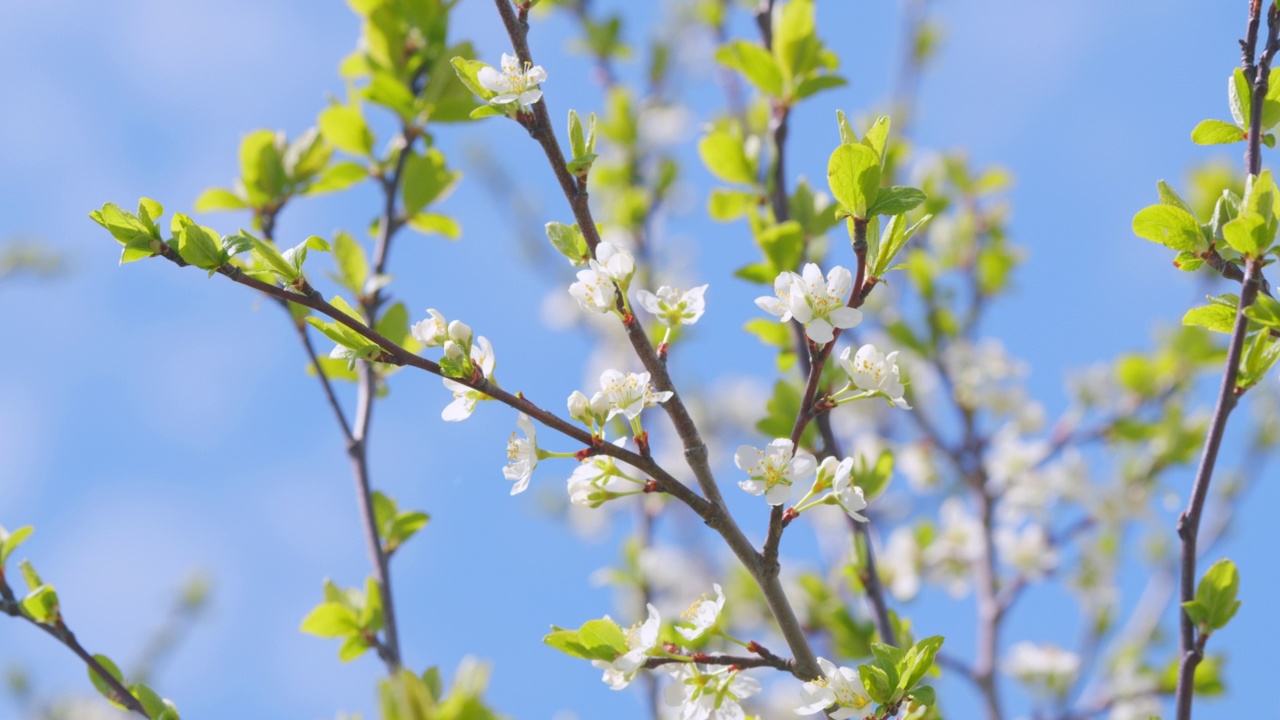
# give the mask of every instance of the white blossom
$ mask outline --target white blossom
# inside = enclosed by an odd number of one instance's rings
[[[612,280],[600,272],[594,266],[577,272],[577,281],[570,285],[569,292],[583,310],[593,313],[605,313],[614,309],[617,295],[617,290]]]
[[[868,507],[862,488],[853,484],[852,473],[855,459],[848,457],[838,461],[835,457],[827,457],[818,465],[815,486],[819,489],[831,488],[830,497],[855,520],[866,522],[867,518],[858,512]]]
[[[450,378],[443,378],[443,385],[454,394],[454,399],[442,412],[442,419],[455,422],[467,419],[474,411],[477,401],[490,399],[488,396]],[[480,335],[471,348],[471,363],[482,372],[484,377],[491,379],[496,362],[494,356],[493,349],[488,339]],[[458,346],[452,341],[448,341],[445,348]]]
[[[437,347],[443,345],[448,339],[448,324],[444,316],[435,309],[429,307],[427,311],[430,317],[415,324],[410,328],[412,337],[426,347]]]
[[[593,665],[604,671],[602,679],[611,689],[618,690],[625,688],[643,665],[648,655],[656,646],[658,642],[660,626],[660,617],[658,611],[652,604],[647,604],[648,617],[645,621],[630,628],[626,635],[628,651],[610,662],[602,660],[592,660]]]
[[[1048,644],[1039,645],[1024,641],[1015,644],[1010,648],[1003,664],[1003,672],[1024,684],[1035,694],[1047,696],[1056,696],[1066,693],[1074,682],[1080,668],[1080,658],[1076,654]]]
[[[600,378],[601,392],[590,401],[593,407],[602,400],[608,402],[609,410],[606,420],[611,419],[620,413],[629,421],[635,419],[645,407],[652,407],[667,400],[673,396],[673,391],[656,392],[652,386],[649,373],[625,373],[610,369],[603,372]]]
[[[914,492],[922,494],[936,490],[940,484],[941,477],[934,459],[933,453],[928,445],[921,443],[912,443],[899,447],[895,455],[895,469],[899,470],[905,477],[910,487]]]
[[[801,690],[801,706],[795,710],[799,715],[812,715],[834,707],[829,716],[835,720],[864,719],[874,712],[876,705],[869,697],[856,670],[845,667],[838,667],[828,660],[819,657],[818,662],[823,674],[820,678],[804,683]]]
[[[542,90],[537,86],[546,81],[548,75],[541,66],[534,66],[529,63],[521,64],[517,57],[503,53],[501,60],[501,72],[487,66],[478,70],[477,79],[484,88],[498,94],[489,101],[494,104],[502,104],[517,102],[522,106],[530,106],[542,97]]]
[[[739,702],[760,692],[761,686],[758,681],[735,670],[711,673],[704,672],[691,663],[672,666],[670,670],[673,680],[664,691],[664,700],[668,706],[679,708],[678,720],[745,720],[746,716]]]
[[[568,479],[567,487],[571,503],[578,506],[593,508],[624,492],[634,492],[636,483],[628,478],[618,467],[614,458],[604,455],[595,455],[582,461]],[[622,437],[612,442],[619,447],[625,445],[626,438]]]
[[[818,265],[809,262],[803,269],[802,274],[786,271],[779,274],[774,283],[775,297],[761,297],[756,300],[757,306],[787,322],[794,318],[805,326],[807,336],[816,343],[824,344],[834,340],[834,328],[847,329],[858,325],[862,316],[860,311],[846,305],[852,285],[852,275],[847,269],[837,266],[832,268],[825,280]]]
[[[656,294],[641,289],[637,294],[638,304],[657,319],[663,325],[669,327],[694,324],[705,312],[705,303],[704,294],[709,285],[704,284],[684,292],[670,286],[661,286]]]
[[[877,350],[874,345],[865,344],[854,354],[852,348],[845,348],[840,356],[840,362],[847,372],[853,384],[861,390],[879,393],[888,399],[897,407],[904,409],[911,409],[903,397],[905,389],[900,380],[900,373],[896,360],[898,351],[890,352],[887,356]]]
[[[735,454],[735,465],[749,475],[749,479],[739,483],[740,487],[752,495],[765,495],[768,505],[781,505],[789,500],[793,484],[806,482],[816,471],[817,462],[813,455],[803,450],[793,453],[794,447],[790,439],[780,438],[773,441],[763,450],[747,445],[740,446]]]
[[[973,565],[982,560],[984,553],[983,532],[981,522],[967,510],[963,501],[953,497],[945,500],[940,509],[940,522],[937,536],[924,551],[924,562],[933,579],[944,584],[952,597],[961,597],[968,591]]]
[[[701,637],[717,624],[725,603],[725,597],[719,584],[712,584],[717,598],[711,599],[704,597],[696,602],[681,616],[691,627],[677,626],[676,630],[686,641],[693,642]]]
[[[891,532],[885,548],[877,565],[882,581],[896,600],[905,602],[912,599],[918,594],[921,582],[920,571],[923,561],[922,551],[912,529],[907,527],[898,527]]]
[[[1039,580],[1055,569],[1058,559],[1058,552],[1053,546],[1044,527],[1037,524],[1031,524],[1018,531],[1005,527],[997,528],[994,534],[994,541],[1001,558],[1029,581]]]
[[[527,436],[519,439],[513,431],[507,446],[508,463],[503,469],[504,478],[515,482],[511,490],[511,496],[523,492],[528,486],[532,473],[538,462],[538,449],[536,439],[536,430],[528,416],[522,412],[517,419],[517,427]]]
[[[604,241],[596,245],[595,256],[590,265],[596,272],[624,287],[628,284],[635,271],[635,262],[630,252],[610,242]]]

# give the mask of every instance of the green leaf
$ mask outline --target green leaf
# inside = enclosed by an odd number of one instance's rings
[[[168,708],[164,700],[154,689],[142,683],[134,683],[128,687],[131,694],[142,704],[148,715],[152,718],[159,718]]]
[[[504,111],[498,107],[491,105],[481,105],[472,110],[468,116],[471,119],[482,119],[488,117],[505,115]]]
[[[776,319],[756,318],[747,322],[744,326],[745,330],[758,338],[765,344],[785,350],[791,349],[793,342],[792,333],[789,324],[777,322]]]
[[[936,691],[930,686],[924,685],[912,689],[910,693],[914,700],[921,705],[932,706],[936,703]]]
[[[1242,129],[1234,124],[1218,120],[1203,120],[1192,130],[1191,138],[1194,143],[1201,145],[1230,144],[1244,140],[1247,133]]]
[[[230,190],[222,188],[212,188],[203,192],[195,202],[195,211],[200,212],[229,211],[245,209],[249,206],[243,199]]]
[[[875,202],[879,190],[881,173],[880,160],[876,152],[865,145],[841,145],[831,154],[828,165],[828,182],[833,197],[853,216],[864,219],[870,217],[868,210]]]
[[[837,110],[837,120],[842,144],[853,145],[859,143],[859,138],[849,122],[845,113],[841,110]]]
[[[715,60],[724,66],[738,71],[753,85],[763,93],[774,98],[781,98],[783,94],[783,77],[781,69],[772,54],[758,44],[744,40],[734,40],[720,47],[715,54]]]
[[[371,647],[362,635],[356,634],[347,638],[341,646],[339,650],[339,657],[340,661],[345,663],[357,659],[362,655]]]
[[[456,240],[460,238],[462,233],[461,225],[454,219],[446,215],[435,213],[418,213],[410,218],[408,222],[410,227],[425,234],[435,234],[442,235],[451,240]]]
[[[1260,293],[1256,301],[1245,310],[1246,316],[1251,320],[1260,324],[1265,328],[1274,329],[1280,329],[1280,302],[1266,295]]]
[[[1264,254],[1274,240],[1276,224],[1274,220],[1269,224],[1262,216],[1250,214],[1241,216],[1223,226],[1223,232],[1224,238],[1228,245],[1241,254],[1256,258]]]
[[[724,222],[733,221],[746,215],[759,204],[759,196],[756,192],[716,188],[711,191],[708,202],[708,213],[713,220]]]
[[[817,67],[819,62],[819,55],[822,49],[816,34],[813,0],[791,0],[783,5],[777,18],[772,45],[774,54],[783,77],[791,84]]]
[[[100,675],[92,668],[88,666],[87,671],[91,682],[101,695],[118,707],[123,707],[118,701],[116,693]],[[112,678],[123,685],[124,679],[123,674],[117,665],[107,656],[94,653],[93,657]]]
[[[358,107],[343,105],[334,105],[321,112],[318,118],[318,125],[326,140],[334,146],[348,153],[368,157],[372,156],[374,137]]]
[[[293,183],[306,183],[328,166],[334,150],[322,137],[317,127],[308,129],[288,145],[283,156],[283,165],[287,177]]]
[[[281,146],[283,142],[283,135],[269,130],[259,130],[246,135],[241,142],[239,153],[241,179],[247,192],[250,203],[256,205],[265,204],[279,197],[283,193],[285,179]]]
[[[397,114],[402,120],[411,121],[416,114],[414,93],[395,74],[379,70],[372,74],[369,85],[361,90],[361,95],[368,101],[384,107]]]
[[[363,165],[353,161],[341,161],[330,165],[324,169],[318,178],[307,187],[306,194],[315,195],[344,190],[368,178],[368,169]]]
[[[881,704],[886,704],[890,702],[894,689],[885,670],[875,665],[864,664],[858,666],[857,670],[869,697],[874,701]]]
[[[1182,604],[1194,622],[1208,627],[1210,631],[1222,629],[1234,616],[1241,604],[1237,599],[1239,584],[1239,576],[1235,564],[1225,558],[1213,564],[1206,572],[1198,585],[1195,600]]]
[[[876,152],[880,159],[882,169],[885,156],[891,123],[889,116],[879,116],[873,124],[867,131],[862,140],[863,144]]]
[[[477,60],[470,60],[456,55],[450,62],[458,77],[471,92],[487,101],[498,94],[485,88],[478,80],[478,72],[489,65]],[[487,108],[497,110],[491,106],[481,106],[477,111]],[[500,110],[494,114],[502,114]],[[477,116],[474,111],[472,117]]]
[[[325,638],[347,637],[358,633],[360,628],[357,619],[356,613],[349,607],[343,604],[335,602],[324,602],[314,608],[302,622],[300,628],[302,632]]]
[[[1235,309],[1216,304],[1212,304],[1205,306],[1191,309],[1182,317],[1182,325],[1187,326],[1199,326],[1215,332],[1230,334],[1233,330],[1236,313]]]
[[[334,279],[357,295],[363,294],[365,285],[370,273],[368,260],[363,246],[348,233],[339,231],[334,238],[333,249],[333,256],[337,265],[338,273]]]
[[[1250,122],[1251,94],[1248,82],[1241,68],[1236,67],[1228,83],[1229,97],[1229,108],[1236,125],[1247,128]]]
[[[443,154],[439,150],[432,148],[426,154],[410,153],[405,165],[402,178],[402,194],[404,202],[404,214],[411,217],[428,205],[443,199],[453,188],[461,176],[460,172],[448,170]]]
[[[252,240],[253,247],[251,253],[258,263],[268,268],[277,275],[283,284],[287,285],[297,280],[301,275],[297,268],[278,251],[273,244],[267,241],[256,239]]]
[[[889,645],[874,642],[869,645],[872,655],[876,658],[895,666],[900,665],[906,656],[906,651]]]
[[[392,342],[398,345],[404,345],[406,341],[410,339],[410,331],[409,316],[406,306],[401,302],[397,302],[388,308],[376,323],[375,330]]]
[[[1206,245],[1198,223],[1191,214],[1179,208],[1167,205],[1153,205],[1139,211],[1135,216],[1133,222],[1133,231],[1137,236],[1165,246],[1177,251],[1197,252]]]
[[[1162,204],[1176,207],[1181,209],[1193,217],[1195,216],[1195,211],[1174,189],[1162,180],[1157,183],[1158,194]]]
[[[896,216],[907,212],[918,206],[927,199],[925,193],[916,188],[904,186],[893,186],[880,189],[874,204],[867,211],[869,215],[885,215]]]
[[[574,630],[557,629],[543,638],[543,642],[549,646],[573,657],[584,659],[597,659],[579,640],[579,632]]]
[[[2,571],[10,555],[32,534],[34,530],[33,526],[27,525],[18,528],[11,533],[4,534],[3,528],[0,528],[0,538],[4,538],[0,543],[0,571]]]
[[[21,602],[23,608],[36,622],[44,624],[51,624],[58,620],[60,612],[58,596],[53,586],[41,584],[31,589]]]
[[[584,236],[576,223],[572,226],[557,222],[548,222],[545,227],[546,233],[553,247],[568,260],[574,266],[585,266],[590,256],[589,250]]]
[[[833,75],[817,75],[802,80],[797,86],[793,93],[793,99],[802,100],[824,90],[842,87],[848,84],[844,78]]]
[[[932,219],[933,215],[925,215],[913,225],[907,227],[907,219],[905,215],[896,215],[891,218],[881,234],[876,246],[876,252],[871,272],[875,277],[881,277],[889,271],[895,258],[914,234]],[[851,239],[854,232],[853,221],[849,220],[847,224]]]
[[[698,144],[699,155],[710,172],[719,179],[727,182],[754,185],[757,180],[755,163],[747,156],[741,132],[724,128],[717,128],[705,135]]]
[[[208,270],[215,269],[223,264],[222,249],[219,237],[213,230],[197,225],[186,215],[179,213],[174,215],[170,226],[176,238],[178,251],[183,260],[194,266]]]
[[[760,230],[755,239],[774,270],[774,276],[778,271],[789,270],[798,267],[803,257],[805,242],[803,230],[796,221],[789,221]]]
[[[774,270],[770,264],[764,263],[754,263],[743,267],[736,270],[733,276],[750,282],[772,286],[778,273]]]
[[[613,621],[606,619],[588,621],[582,625],[578,632],[579,642],[597,657],[601,659],[610,660],[628,652],[629,648],[624,634],[619,626]]]
[[[932,667],[936,654],[944,642],[944,638],[940,636],[931,636],[917,642],[907,653],[902,664],[904,669],[898,685],[899,690],[906,692],[911,690],[928,672]]]

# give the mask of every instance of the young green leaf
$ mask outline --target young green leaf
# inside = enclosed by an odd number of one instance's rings
[[[1199,224],[1191,214],[1179,208],[1168,205],[1153,205],[1139,211],[1135,216],[1133,222],[1133,231],[1137,236],[1163,245],[1177,251],[1195,252],[1206,246]]]
[[[1191,138],[1194,143],[1202,145],[1231,144],[1245,139],[1246,133],[1243,129],[1233,124],[1218,120],[1203,120],[1192,130]]]
[[[828,165],[828,182],[832,195],[844,208],[847,212],[857,218],[866,219],[870,216],[867,209],[874,205],[879,190],[881,174],[880,158],[875,151],[865,145],[841,145],[831,154]]]
[[[30,525],[19,527],[11,533],[7,533],[1,525],[0,527],[0,571],[2,571],[9,556],[33,533],[34,528]]]
[[[699,141],[698,148],[699,155],[710,172],[719,179],[728,182],[749,185],[754,185],[757,181],[757,172],[754,160],[747,155],[741,131],[736,126],[716,128],[712,130]]]
[[[1237,599],[1239,584],[1239,576],[1235,564],[1225,558],[1213,564],[1205,573],[1198,586],[1194,600],[1182,604],[1184,608],[1193,621],[1208,628],[1210,632],[1223,628],[1236,613],[1241,604]]]
[[[365,120],[358,106],[334,105],[322,111],[318,117],[318,125],[326,140],[335,147],[351,154],[367,157],[371,156],[374,143],[374,137]]]
[[[916,188],[903,186],[893,186],[879,190],[874,203],[867,211],[869,215],[883,215],[896,216],[907,212],[918,206],[927,199],[925,193]]]
[[[87,671],[91,682],[101,695],[118,707],[124,707],[119,702],[115,692],[107,683],[92,667],[88,667]],[[123,684],[124,680],[123,674],[115,663],[105,655],[94,653],[93,658],[111,677],[119,683]]]
[[[781,98],[784,92],[782,71],[771,53],[756,43],[743,40],[734,40],[720,47],[715,54],[715,60],[725,66],[739,72],[753,85],[763,93],[773,98]]]
[[[1182,325],[1187,326],[1197,326],[1205,328],[1211,331],[1226,334],[1232,334],[1236,313],[1235,309],[1216,304],[1211,304],[1186,311],[1182,319]]]
[[[325,602],[316,606],[303,620],[300,627],[302,632],[324,638],[348,637],[358,633],[360,629],[355,611],[346,605],[335,602]]]
[[[305,193],[309,195],[315,195],[344,190],[368,178],[368,169],[363,165],[353,161],[342,161],[328,165],[314,182],[307,186]]]

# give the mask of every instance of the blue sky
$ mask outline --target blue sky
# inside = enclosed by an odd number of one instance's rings
[[[186,573],[204,568],[217,582],[213,608],[157,682],[189,717],[322,718],[341,710],[369,712],[379,665],[372,657],[342,666],[332,644],[299,634],[296,625],[319,596],[322,577],[354,585],[368,572],[340,439],[278,308],[229,283],[153,261],[117,268],[117,246],[86,217],[106,200],[128,205],[144,194],[186,211],[201,190],[235,176],[238,138],[257,127],[305,130],[330,94],[344,93],[335,67],[356,41],[357,20],[341,2],[14,0],[0,10],[0,239],[36,238],[64,252],[71,272],[59,280],[0,285],[7,351],[0,354],[0,523],[38,526],[25,552],[59,589],[67,616],[87,645],[128,661]],[[1223,153],[1190,145],[1189,130],[1202,118],[1227,116],[1224,82],[1237,58],[1245,3],[975,0],[935,3],[946,34],[937,66],[921,83],[916,141],[929,149],[965,148],[976,164],[1001,163],[1015,174],[1013,235],[1030,252],[1012,297],[994,308],[985,329],[1033,367],[1029,387],[1053,414],[1065,405],[1063,374],[1150,344],[1151,328],[1173,323],[1205,289],[1172,268],[1165,250],[1132,237],[1131,215],[1154,200],[1156,179],[1179,181],[1191,164]],[[642,718],[639,695],[611,693],[593,670],[544,648],[538,641],[550,623],[569,625],[613,611],[611,592],[591,586],[588,575],[615,560],[616,526],[603,542],[585,543],[544,511],[534,492],[512,500],[498,470],[514,414],[488,405],[460,427],[437,420],[447,397],[435,378],[404,372],[378,413],[373,444],[374,480],[408,506],[432,512],[433,524],[395,560],[397,589],[408,662],[452,668],[467,653],[495,660],[492,698],[499,708],[523,718]],[[463,318],[495,342],[502,383],[554,407],[581,382],[585,338],[543,328],[537,302],[551,286],[519,259],[508,198],[490,198],[472,171],[445,206],[467,229],[458,245],[405,233],[395,247],[396,292],[416,313],[429,306]],[[729,276],[754,253],[742,226],[713,226],[698,213],[711,182],[689,143],[681,149],[693,213],[669,220],[669,231],[695,249],[697,270],[711,286],[702,353],[676,365],[690,386],[709,386],[718,373],[766,374],[772,359],[735,328],[755,315],[754,289]],[[852,84],[810,102],[793,121],[790,171],[820,180],[835,136],[834,108],[858,114],[886,100],[900,42],[896,3],[819,1],[820,28]],[[1262,610],[1277,590],[1277,565],[1260,544],[1280,490],[1262,482],[1241,512],[1239,537],[1222,548],[1243,567],[1245,608],[1222,640],[1233,648],[1231,697],[1212,708],[1222,716],[1275,705],[1245,668],[1269,656],[1280,622]],[[441,132],[452,163],[471,171],[461,147],[482,144],[540,204],[541,221],[570,219],[538,148],[514,125],[491,122]],[[563,52],[571,26],[555,17],[536,26],[531,39],[554,116],[601,106],[581,58]],[[42,689],[85,690],[83,671],[64,650],[17,623],[0,623],[0,667],[20,659]],[[339,198],[298,203],[280,222],[282,239],[360,228],[374,212],[375,194],[365,186]],[[507,48],[491,2],[463,0],[455,30],[492,62]],[[1018,634],[1055,633],[1061,603],[1048,598],[1013,618]],[[967,624],[972,608],[926,601],[915,617],[942,630]],[[684,86],[704,113],[721,102],[705,66],[690,68]],[[743,504],[747,527],[764,527],[760,506]],[[562,482],[553,469],[534,480],[550,493]],[[203,221],[231,230],[245,219],[215,215]],[[969,708],[968,690],[955,685],[953,708]],[[649,32],[636,16],[629,38],[640,42]],[[733,28],[741,36],[753,31],[745,16]],[[0,699],[0,719],[17,713]]]

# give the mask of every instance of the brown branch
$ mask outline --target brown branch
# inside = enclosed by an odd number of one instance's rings
[[[65,623],[60,614],[53,623],[42,623],[27,614],[4,579],[3,573],[0,571],[0,613],[24,620],[49,635],[69,649],[112,691],[112,700],[133,712],[148,718],[152,718],[141,703],[125,686],[103,667],[101,663],[81,645],[75,635]]]
[[[1192,601],[1195,596],[1198,533],[1201,518],[1221,443],[1229,416],[1237,403],[1240,392],[1235,386],[1249,321],[1244,311],[1257,299],[1261,261],[1248,258],[1235,323],[1229,345],[1223,378],[1187,509],[1180,515],[1177,531],[1182,541],[1180,596],[1182,602]],[[1176,720],[1190,720],[1194,689],[1194,671],[1203,656],[1204,636],[1197,637],[1196,626],[1184,609],[1180,614],[1180,646],[1182,655],[1176,695]]]
[[[767,564],[742,532],[727,509],[710,467],[707,447],[670,377],[666,365],[658,356],[640,324],[632,317],[624,325],[628,338],[657,390],[673,393],[663,406],[684,447],[685,456],[703,494],[706,512],[700,513],[707,525],[719,533],[736,556],[757,582],[783,635],[796,658],[793,674],[805,681],[818,677],[821,672],[805,632],[780,583],[776,565]],[[530,135],[541,145],[593,256],[600,239],[589,205],[585,185],[580,183],[568,172],[563,154],[550,121],[545,94],[532,108],[532,114],[521,112],[519,119]],[[529,26],[525,15],[518,16],[508,0],[494,1],[517,56],[522,63],[534,64],[527,42]]]

